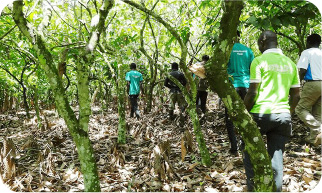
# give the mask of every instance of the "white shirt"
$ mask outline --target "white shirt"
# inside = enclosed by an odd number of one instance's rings
[[[264,54],[269,53],[277,53],[283,55],[284,55],[281,49],[279,48],[271,48],[266,50],[262,53]]]
[[[304,80],[322,80],[322,69],[321,71],[322,65],[322,50],[321,50],[318,48],[311,48],[304,50],[301,54],[301,56],[297,64],[297,68],[301,68],[307,70],[307,71],[305,75]]]

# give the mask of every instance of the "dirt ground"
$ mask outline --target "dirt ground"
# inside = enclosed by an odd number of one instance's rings
[[[133,191],[141,192],[158,191],[175,191],[198,192],[206,191],[221,192],[246,192],[246,181],[243,166],[241,152],[236,156],[229,154],[230,146],[224,122],[224,108],[218,104],[218,97],[214,94],[209,94],[208,111],[202,119],[202,129],[213,163],[212,167],[205,167],[201,165],[197,144],[194,138],[192,124],[187,115],[185,125],[181,126],[178,120],[170,121],[167,116],[167,111],[164,105],[158,105],[148,114],[144,114],[140,120],[127,117],[128,136],[126,145],[118,146],[116,143],[118,118],[117,111],[112,108],[104,112],[98,107],[93,107],[90,122],[90,136],[96,156],[102,191],[110,192]],[[84,191],[83,179],[81,174],[75,146],[63,120],[57,114],[54,110],[43,110],[42,118],[43,128],[38,129],[35,115],[32,111],[33,118],[27,121],[23,112],[17,112],[13,111],[0,115],[0,142],[4,142],[4,137],[12,139],[17,153],[15,160],[15,171],[10,179],[4,179],[12,191],[20,191],[51,192]],[[292,192],[300,192],[312,190],[319,183],[321,176],[321,148],[312,147],[306,144],[304,139],[308,131],[297,117],[293,117],[293,136],[287,145],[284,157],[284,180],[283,191]],[[192,134],[192,152],[182,148],[182,138],[185,130]],[[167,151],[167,156],[158,156],[157,153],[160,148]],[[2,177],[6,168],[2,161]],[[187,154],[182,162],[182,153]]]

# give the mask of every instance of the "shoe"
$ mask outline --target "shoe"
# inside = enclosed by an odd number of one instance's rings
[[[169,111],[169,116],[170,120],[174,120],[175,116],[174,115],[174,111],[172,110]]]
[[[135,111],[135,113],[138,120],[141,116],[140,115],[140,114],[139,110]]]
[[[230,154],[236,157],[240,156],[239,155],[238,150],[231,150],[230,148],[229,152]]]
[[[316,129],[310,128],[309,134],[310,135],[305,138],[305,142],[306,142],[313,145],[318,141],[316,139],[319,134],[320,134],[320,130],[318,129]]]

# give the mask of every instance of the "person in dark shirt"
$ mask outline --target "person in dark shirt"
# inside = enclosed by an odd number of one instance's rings
[[[206,78],[202,78],[197,76],[195,77],[199,79],[199,81],[197,86],[197,90],[196,103],[197,107],[201,107],[200,108],[205,115],[207,109],[206,106],[207,98],[208,94],[207,90],[208,86],[208,82]],[[203,65],[209,60],[209,56],[208,55],[204,55],[202,58],[202,62],[199,64]]]
[[[174,119],[174,113],[175,105],[177,102],[180,109],[181,115],[185,109],[186,103],[185,105],[185,100],[183,95],[182,92],[178,86],[167,77],[165,80],[164,86],[169,88],[170,90],[170,101],[171,99],[170,109],[169,113],[170,119]],[[174,61],[171,65],[172,70],[169,74],[169,75],[174,77],[175,78],[184,86],[185,86],[187,82],[185,77],[183,73],[178,70],[178,64],[175,62]]]

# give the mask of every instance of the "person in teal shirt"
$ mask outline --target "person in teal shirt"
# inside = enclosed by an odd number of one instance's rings
[[[140,112],[138,108],[138,105],[137,100],[140,93],[140,87],[142,91],[143,94],[142,82],[143,80],[142,74],[136,70],[136,65],[135,63],[131,63],[130,66],[131,71],[127,72],[125,78],[127,82],[128,80],[127,86],[127,90],[129,95],[131,106],[131,110],[130,117],[133,117],[135,112],[137,118],[140,118]]]
[[[250,70],[250,66],[254,58],[254,55],[251,49],[244,45],[239,42],[240,37],[240,33],[241,32],[237,31],[237,37],[236,42],[233,46],[231,53],[227,71],[230,77],[230,80],[235,88],[237,93],[240,95],[241,99],[244,99],[245,96],[249,87]],[[236,136],[233,123],[230,121],[226,108],[225,110],[225,117],[226,127],[231,146],[230,151],[233,155],[238,155],[238,149]]]

